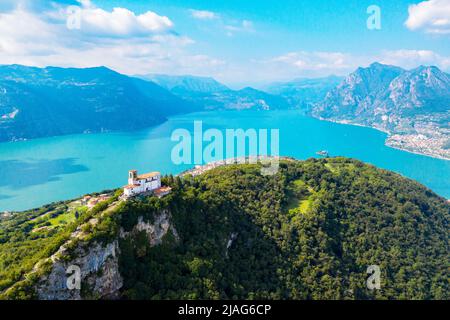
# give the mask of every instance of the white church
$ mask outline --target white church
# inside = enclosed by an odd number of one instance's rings
[[[140,175],[138,175],[136,170],[130,170],[128,177],[128,185],[124,186],[124,195],[127,197],[135,196],[136,195],[151,191],[154,191],[161,188],[161,172],[152,172]]]

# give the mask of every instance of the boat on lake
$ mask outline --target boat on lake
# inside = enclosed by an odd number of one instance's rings
[[[317,151],[316,154],[324,157],[328,157],[329,155],[328,151],[324,150],[320,150],[322,151]]]

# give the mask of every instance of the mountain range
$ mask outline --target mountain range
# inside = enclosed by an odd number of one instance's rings
[[[287,103],[283,98],[250,88],[239,90],[232,90],[212,79],[189,76],[183,77],[165,76],[149,77],[145,80],[135,77],[126,76],[104,67],[78,69],[50,67],[40,68],[17,65],[0,66],[0,141],[10,141],[69,134],[137,130],[162,123],[171,115],[203,110],[246,109],[258,109],[263,110],[288,108]]]
[[[343,77],[335,76],[330,76],[328,77],[311,79],[305,78],[301,78],[286,82],[278,82],[267,85],[263,87],[263,90],[274,95],[278,95],[285,98],[291,106],[309,111],[316,103],[321,102],[329,91],[337,86],[342,81]]]
[[[205,110],[244,110],[248,109],[259,110],[266,110],[287,109],[291,106],[286,98],[279,95],[275,95],[249,87],[238,90],[233,90],[211,78],[204,77],[184,76],[152,75],[140,76],[140,78],[147,80],[152,81],[165,88],[175,95],[193,103]]]
[[[412,70],[405,70],[398,67],[375,63],[366,68],[360,68],[343,79],[341,83],[327,93],[324,99],[313,107],[312,115],[323,119],[347,123],[359,124],[376,128],[390,133],[387,141],[388,145],[412,151],[450,159],[450,75],[433,66],[421,66]]]
[[[0,67],[0,141],[16,140],[85,132],[101,132],[119,130],[136,130],[164,122],[169,115],[197,110],[195,106],[179,98],[154,83],[126,76],[103,67],[82,69],[49,67],[45,68],[38,68],[12,65]]]
[[[328,93],[323,101],[317,104],[313,114],[326,118],[346,119],[350,117],[354,120],[369,123],[373,122],[382,123],[388,128],[395,126],[395,118],[407,117],[422,114],[449,111],[450,101],[450,75],[441,71],[436,67],[426,67],[422,66],[412,70],[407,71],[398,67],[375,63],[366,68],[359,68],[348,76],[337,86]]]
[[[177,76],[154,74],[129,77],[103,67],[82,69],[49,67],[39,68],[16,65],[0,66],[0,141],[16,140],[75,133],[135,130],[162,123],[171,115],[203,110],[264,110],[297,109],[321,119],[373,127],[388,133],[387,145],[450,160],[450,75],[432,66],[421,66],[412,70],[376,63],[365,68],[361,67],[345,77],[332,76],[324,78],[295,80],[270,84],[259,90],[250,87],[234,90],[212,78],[192,76]]]

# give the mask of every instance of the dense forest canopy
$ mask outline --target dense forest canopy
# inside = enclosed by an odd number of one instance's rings
[[[119,239],[120,251],[120,272],[124,281],[120,295],[125,299],[448,299],[448,271],[449,267],[448,222],[450,207],[448,202],[420,184],[393,173],[345,157],[302,161],[283,161],[277,174],[270,176],[261,175],[260,164],[233,165],[217,168],[195,177],[165,177],[163,182],[173,187],[172,193],[164,198],[146,197],[122,202],[101,219],[88,241],[108,241]],[[105,210],[109,205],[103,205],[66,219],[65,227],[60,226],[45,231],[45,242],[33,232],[41,216],[48,214],[48,208],[16,215],[0,223],[0,291],[20,279],[41,258],[54,250],[66,233],[87,218]],[[162,209],[170,212],[172,226],[178,235],[167,233],[160,245],[151,246],[143,232],[127,238],[118,237],[119,230],[128,231],[137,223],[139,216],[150,222]],[[369,265],[379,265],[381,273],[381,289],[369,290],[366,285],[367,269]],[[63,210],[57,215],[52,206],[53,219],[68,213]],[[19,289],[12,297],[22,297]],[[32,215],[34,219],[26,219],[26,215]]]

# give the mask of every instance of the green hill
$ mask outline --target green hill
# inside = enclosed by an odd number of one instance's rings
[[[125,202],[117,200],[121,192],[90,210],[75,201],[62,202],[2,219],[0,223],[0,290],[4,299],[91,299],[105,298],[152,299],[448,299],[448,271],[449,265],[448,222],[450,207],[448,202],[420,184],[390,172],[351,159],[334,158],[330,159],[299,161],[283,161],[276,176],[260,175],[260,165],[233,165],[217,168],[196,177],[166,177],[163,182],[173,187],[172,193],[164,198],[146,197]],[[78,264],[81,269],[81,290],[69,290],[65,287],[67,267]],[[371,290],[366,288],[367,267],[371,265],[379,265],[381,272],[381,289]],[[44,260],[52,254],[52,260]]]

